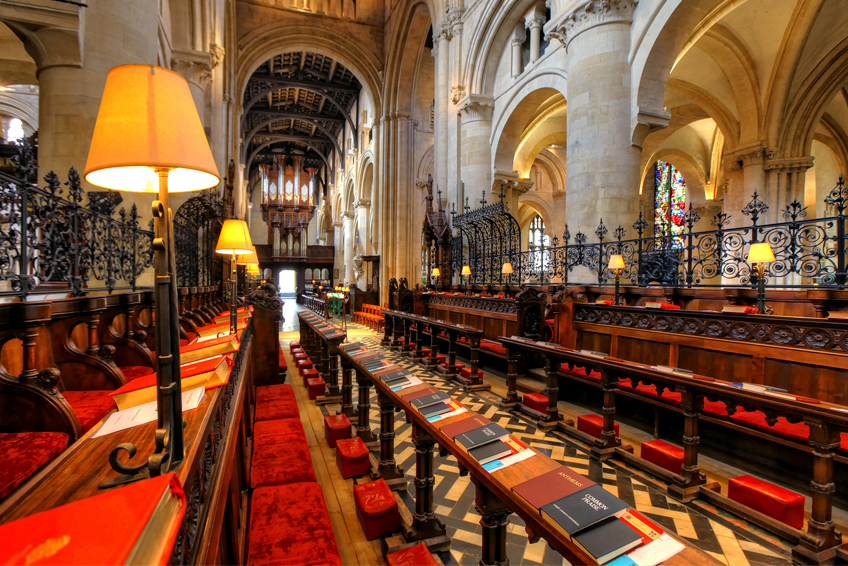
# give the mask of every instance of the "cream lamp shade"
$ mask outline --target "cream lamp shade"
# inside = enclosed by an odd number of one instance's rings
[[[255,246],[252,246],[252,250],[251,253],[244,255],[239,255],[236,263],[239,265],[258,264],[258,256],[256,255],[256,251]]]
[[[259,267],[257,263],[250,263],[248,264],[247,265],[247,273],[251,274],[256,275],[260,273],[260,271]]]
[[[748,263],[757,263],[772,262],[776,259],[771,247],[768,243],[763,242],[752,244],[748,255]]]
[[[435,276],[440,276],[440,270],[438,267],[434,267],[436,268],[433,268],[432,275]]]
[[[116,67],[109,71],[94,130],[84,174],[85,180],[92,184],[110,189],[139,192],[158,192],[159,181],[156,169],[169,169],[169,193],[202,190],[218,185],[220,178],[211,151],[186,80],[177,73],[151,65],[125,65]]]
[[[503,264],[501,273],[504,274],[512,274],[513,272],[513,268],[511,262],[507,262]]]
[[[462,267],[461,275],[471,275],[471,271],[469,265],[468,267],[467,265]]]
[[[613,270],[620,270],[625,269],[625,264],[622,255],[615,254],[615,255],[610,256],[610,260],[609,262],[608,269]]]
[[[234,219],[226,219],[222,227],[215,249],[216,253],[228,255],[236,255],[251,254],[253,251],[253,247],[246,222],[242,220]]]

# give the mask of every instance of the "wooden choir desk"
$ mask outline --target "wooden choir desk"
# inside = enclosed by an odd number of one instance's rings
[[[247,437],[252,436],[247,393],[252,381],[253,322],[242,332],[240,347],[235,357],[228,384],[209,391],[197,409],[185,413],[185,460],[176,473],[185,491],[188,506],[171,555],[171,564],[243,564],[245,556],[246,506],[250,459]],[[90,438],[103,424],[97,425],[10,496],[0,506],[0,522],[11,521],[101,493],[97,486],[119,475],[109,467],[109,454],[114,447],[122,443],[133,443],[139,450],[129,464],[143,463],[154,450],[154,431],[158,423],[154,422],[94,439]]]
[[[430,550],[449,548],[450,542],[444,525],[434,513],[434,450],[436,445],[440,445],[440,455],[452,454],[456,459],[462,472],[470,474],[476,489],[476,506],[482,517],[482,554],[480,565],[507,564],[506,550],[508,515],[514,513],[521,517],[532,534],[545,539],[548,544],[573,564],[597,564],[594,560],[574,544],[562,537],[550,523],[533,507],[513,494],[510,487],[559,467],[558,463],[532,448],[536,455],[495,474],[487,472],[471,457],[457,447],[453,440],[440,431],[440,427],[472,416],[472,412],[433,423],[429,422],[396,392],[391,391],[378,377],[374,376],[344,351],[340,351],[343,366],[351,367],[357,374],[357,378],[371,382],[379,394],[381,424],[379,465],[372,473],[373,478],[402,474],[395,460],[394,414],[397,409],[404,409],[413,421],[412,440],[416,447],[415,496],[416,503],[411,527],[405,530],[403,543],[397,544],[391,538],[384,541],[384,552],[393,552],[424,541]],[[685,549],[671,561],[676,565],[710,565],[719,563],[708,554],[687,544]],[[403,391],[403,395],[428,386],[423,384]]]
[[[843,432],[848,432],[848,408],[796,395],[774,395],[730,387],[730,383],[702,375],[665,372],[637,362],[629,362],[615,357],[590,355],[552,344],[543,345],[527,340],[502,337],[500,341],[509,351],[508,391],[500,406],[514,408],[521,402],[516,387],[518,357],[526,355],[536,355],[544,358],[547,383],[548,408],[540,423],[543,427],[554,426],[592,445],[591,456],[603,460],[614,455],[663,479],[669,484],[669,496],[685,501],[700,497],[712,503],[729,509],[754,523],[795,543],[792,556],[803,563],[821,563],[830,559],[842,540],[832,521],[833,494],[837,488],[833,480],[833,458]],[[749,509],[717,493],[700,472],[698,464],[698,446],[700,442],[698,424],[705,401],[720,402],[731,415],[740,405],[747,411],[760,410],[772,424],[781,416],[791,423],[805,422],[810,428],[809,442],[813,457],[811,480],[812,513],[806,531],[798,530]],[[628,378],[634,389],[638,384],[655,385],[660,396],[666,390],[680,393],[684,420],[683,444],[684,448],[684,463],[680,476],[633,455],[615,435],[616,393],[620,393],[619,381]],[[562,363],[600,372],[603,395],[603,431],[599,439],[578,430],[564,421],[557,408],[559,369]]]
[[[389,341],[390,348],[401,351],[402,355],[411,356],[416,362],[425,360],[423,349],[423,338],[426,324],[430,331],[430,352],[424,364],[427,369],[441,372],[447,380],[454,378],[461,382],[466,391],[490,390],[491,386],[485,383],[479,375],[479,352],[483,331],[474,327],[388,309],[384,309],[385,323],[384,345]],[[470,370],[469,379],[457,374],[455,363],[457,337],[463,337],[467,339],[470,350],[469,358]],[[439,348],[438,339],[441,331],[447,335],[448,349],[445,367],[438,365]],[[412,351],[411,338],[413,324],[415,327],[415,349]],[[405,341],[401,347],[399,339],[402,333]]]
[[[317,328],[318,324],[328,324],[340,332],[340,328],[330,320],[326,320],[309,313],[298,312],[300,335],[300,343],[313,363],[313,367],[318,370],[320,375],[326,384],[325,394],[315,399],[316,404],[339,403],[345,404],[338,383],[338,346],[347,338],[345,333],[335,337],[329,338]]]
[[[327,303],[325,300],[313,295],[303,295],[303,304],[312,311],[322,316],[328,316],[328,308]]]

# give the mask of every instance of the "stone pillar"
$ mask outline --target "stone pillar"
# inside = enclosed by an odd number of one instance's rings
[[[459,101],[460,125],[459,141],[461,148],[460,175],[467,189],[492,187],[491,148],[490,141],[494,103],[493,99],[484,95],[470,94]],[[449,202],[454,202],[456,194],[452,200],[449,196]],[[468,195],[474,198],[478,195]]]
[[[354,230],[353,213],[347,211],[342,214],[343,218],[344,240],[344,260],[345,272],[343,283],[349,284],[353,282],[353,277],[354,237],[355,239]]]
[[[545,11],[543,6],[537,6],[525,17],[525,28],[530,32],[530,63],[533,63],[540,58],[540,50],[542,26],[545,22]]]
[[[333,232],[334,257],[334,270],[338,270],[338,279],[335,278],[335,273],[333,272],[330,277],[332,286],[335,286],[344,282],[339,280],[343,277],[344,265],[344,261],[343,244],[344,242],[343,221],[335,221],[332,223],[334,228]]]
[[[620,225],[633,234],[632,226],[638,218],[640,149],[631,144],[631,79],[628,55],[630,48],[630,25],[637,0],[623,0],[613,3],[600,0],[585,0],[575,4],[573,9],[545,26],[547,32],[562,42],[568,53],[568,117],[567,148],[568,154],[566,208],[569,229],[574,236],[578,231],[586,234],[588,242],[597,242],[595,231],[601,219],[611,232]]]
[[[360,255],[370,255],[371,252],[368,245],[370,238],[369,224],[368,220],[370,204],[370,200],[359,198],[354,203],[354,212],[357,216],[359,221]],[[361,289],[366,290],[368,279],[365,265],[363,265],[363,272],[357,281],[351,281]],[[367,188],[363,187],[363,191]]]
[[[511,76],[515,77],[521,74],[523,70],[523,66],[522,47],[526,39],[526,34],[523,28],[517,27],[510,37],[510,44],[512,49],[511,56]]]
[[[448,153],[449,149],[448,130],[448,117],[450,78],[450,69],[449,56],[450,40],[452,36],[450,28],[447,24],[443,24],[434,37],[434,47],[431,54],[436,58],[435,83],[435,102],[434,135],[435,154],[434,171],[437,187],[444,191],[448,191]]]

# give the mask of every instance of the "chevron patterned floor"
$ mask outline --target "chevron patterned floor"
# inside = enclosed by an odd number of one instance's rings
[[[684,504],[667,497],[665,483],[614,458],[603,463],[590,459],[588,446],[559,432],[545,433],[539,431],[524,415],[502,411],[497,407],[498,397],[490,393],[466,393],[457,385],[447,382],[404,357],[385,349],[387,357],[411,371],[424,381],[449,393],[460,402],[505,427],[516,437],[590,478],[665,528],[671,530],[724,563],[733,566],[786,564],[791,562],[789,543],[733,515],[697,500]],[[452,542],[451,551],[438,553],[445,565],[475,565],[479,563],[481,538],[480,517],[474,509],[474,487],[468,477],[460,477],[455,458],[436,458],[435,511],[448,527]],[[543,565],[569,564],[543,541],[533,544],[528,542],[521,519],[511,514],[508,541],[508,556],[512,564]],[[414,446],[410,439],[411,427],[401,415],[396,421],[396,458],[410,481],[408,491],[401,494],[409,509],[414,509]],[[349,337],[379,348],[379,336],[358,325],[348,324]],[[372,390],[370,422],[375,434],[380,427],[376,395]],[[339,405],[326,405],[321,409],[326,414],[336,413]],[[354,390],[354,406],[358,393]]]

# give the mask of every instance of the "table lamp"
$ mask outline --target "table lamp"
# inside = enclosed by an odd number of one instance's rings
[[[501,271],[502,275],[506,275],[507,284],[504,289],[508,286],[509,279],[511,275],[514,271],[511,262],[505,262],[502,267]]]
[[[621,304],[620,297],[620,275],[622,270],[626,268],[622,255],[615,254],[610,256],[608,267],[608,269],[613,270],[615,277],[615,305],[618,306]]]
[[[237,265],[241,265],[245,266],[245,270],[246,280],[248,274],[246,266],[250,264],[258,264],[258,257],[256,251],[255,245],[252,245],[252,251],[250,254],[242,255],[238,256],[236,261]],[[248,290],[249,293],[249,287]]]
[[[764,281],[764,267],[766,262],[774,262],[776,259],[773,251],[770,245],[765,242],[751,244],[748,256],[748,262],[751,264],[758,264],[758,274],[757,307],[760,314],[766,314],[765,292]]]
[[[434,289],[438,287],[440,275],[441,275],[439,267],[434,267],[432,271],[432,275],[435,279],[435,282]]]
[[[470,278],[471,272],[470,267],[466,265],[464,266],[463,266],[461,271],[461,275],[466,277],[466,294],[468,291],[468,283]]]
[[[177,73],[151,65],[126,65],[113,68],[108,72],[83,177],[91,184],[113,190],[158,193],[158,200],[154,201],[155,234],[152,246],[155,256],[155,283],[154,306],[157,388],[157,412],[156,449],[143,464],[131,465],[118,460],[122,449],[132,458],[138,450],[134,444],[126,443],[112,449],[109,459],[112,468],[122,475],[103,484],[105,488],[177,470],[184,458],[184,446],[181,392],[179,329],[176,277],[176,263],[169,193],[204,190],[218,185],[220,177],[186,80]]]
[[[246,267],[246,271],[248,275],[250,275],[251,284],[251,288],[253,283],[256,278],[261,272],[258,263],[249,263]]]
[[[225,219],[215,249],[216,253],[231,256],[230,304],[230,333],[237,333],[237,256],[251,254],[254,250],[250,237],[247,224],[244,220],[234,219]]]

